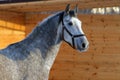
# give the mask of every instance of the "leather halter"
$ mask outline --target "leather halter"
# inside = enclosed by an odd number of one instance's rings
[[[74,35],[66,28],[64,23],[62,18],[62,27],[63,25],[62,32],[62,39],[75,49],[76,49],[75,44],[75,38],[76,38],[80,37],[85,36],[84,34]],[[72,44],[71,44],[67,41],[64,39],[64,30],[71,36],[72,40]]]

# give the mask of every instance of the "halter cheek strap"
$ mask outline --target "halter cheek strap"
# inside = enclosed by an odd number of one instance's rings
[[[75,44],[75,38],[81,37],[86,35],[82,34],[76,35],[74,35],[66,28],[64,24],[63,19],[62,20],[62,27],[63,25],[62,32],[62,39],[75,49],[76,49]],[[64,31],[65,31],[70,35],[72,39],[72,43],[70,43],[64,39]]]

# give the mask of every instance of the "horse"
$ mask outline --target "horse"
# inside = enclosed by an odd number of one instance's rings
[[[14,43],[9,45],[5,48],[0,50],[0,80],[48,80],[49,76],[49,73],[53,63],[59,50],[60,46],[63,41],[67,42],[70,46],[77,50],[81,52],[83,52],[87,51],[89,44],[89,43],[81,27],[81,22],[77,17],[78,9],[77,5],[72,11],[70,8],[70,4],[68,4],[65,9],[65,10],[57,12],[57,13],[52,15],[45,19],[40,23],[38,23],[34,30],[24,39],[19,42]]]

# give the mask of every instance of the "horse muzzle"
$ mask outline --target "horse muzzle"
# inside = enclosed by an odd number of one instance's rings
[[[76,49],[81,52],[83,52],[87,51],[89,47],[89,43],[85,36],[84,36],[80,38],[75,40],[75,49]]]

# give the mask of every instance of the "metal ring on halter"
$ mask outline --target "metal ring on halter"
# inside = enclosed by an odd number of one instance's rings
[[[62,20],[62,26],[63,24],[62,33],[62,37],[65,42],[66,42],[75,49],[76,48],[75,45],[74,39],[78,37],[86,36],[84,34],[74,35],[66,28],[64,24],[63,19]],[[64,39],[64,31],[65,29],[67,33],[71,36],[72,40],[72,44],[71,44]]]

